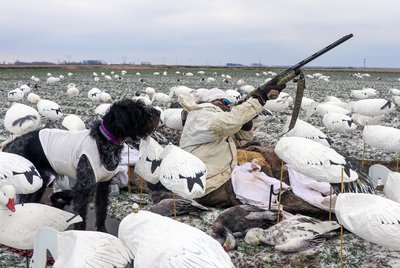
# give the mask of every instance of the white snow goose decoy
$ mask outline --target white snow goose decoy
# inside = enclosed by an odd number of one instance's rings
[[[351,169],[350,165],[343,156],[338,153],[333,149],[325,146],[317,142],[301,137],[282,137],[275,146],[275,152],[278,156],[281,159],[292,166],[297,171],[307,176],[317,180],[332,183],[341,183],[341,170],[343,169],[344,182],[350,182],[356,180],[358,177],[357,173]]]
[[[284,135],[289,137],[293,136],[298,137],[303,137],[317,142],[320,143],[325,146],[330,147],[331,147],[332,142],[333,143],[331,139],[327,137],[328,136],[316,127],[300,119],[297,119],[296,122],[295,126],[289,131],[289,126],[291,119],[291,117],[289,116],[283,128],[283,131]]]
[[[338,195],[335,207],[335,212],[338,222],[351,232],[366,240],[383,246],[389,249],[400,251],[400,204],[396,202],[377,195],[357,193],[344,193]]]
[[[337,105],[331,102],[324,103],[320,103],[314,102],[312,103],[311,103],[307,111],[306,112],[306,116],[309,117],[315,113],[316,111],[318,115],[323,117],[326,113],[330,112],[334,112],[343,114],[347,114],[351,111],[347,109]]]
[[[278,98],[270,100],[267,100],[264,106],[264,108],[273,112],[280,112],[287,109],[289,106],[293,101],[293,99],[288,95],[283,94],[283,92],[281,92],[278,97]]]
[[[8,92],[8,100],[14,102],[16,102],[22,100],[24,96],[24,92],[19,88],[15,88],[17,89],[11,90]]]
[[[224,250],[219,242],[199,229],[158,214],[142,210],[136,213],[132,213],[124,218],[119,225],[118,237],[125,243],[135,256],[134,265],[135,268],[170,267],[181,268],[198,267],[217,268],[234,267],[229,256]]]
[[[183,108],[168,108],[163,111],[164,117],[164,124],[168,127],[172,129],[178,130],[182,130],[183,129],[183,125],[182,114],[184,110]]]
[[[6,208],[0,208],[0,243],[18,249],[33,249],[34,239],[37,231],[42,227],[51,227],[59,231],[63,231],[70,225],[76,223],[81,222],[82,218],[78,215],[73,214],[50,206],[36,203],[27,203],[23,205],[15,205],[15,212],[11,212]]]
[[[71,131],[76,131],[85,130],[86,128],[86,126],[82,119],[78,116],[73,114],[69,114],[63,119],[62,124],[64,127]]]
[[[378,125],[384,119],[385,115],[375,116],[374,117],[370,116],[363,115],[355,113],[354,112],[351,116],[352,120],[353,120],[358,124],[362,126],[369,125]]]
[[[70,98],[78,96],[79,92],[78,88],[75,87],[75,84],[74,86],[68,87],[67,90],[67,94]]]
[[[384,99],[363,99],[365,100],[360,100],[352,102],[349,102],[348,106],[349,108],[352,112],[368,116],[372,116],[373,117],[381,115],[387,114],[395,110],[395,106],[396,106],[392,101]]]
[[[99,105],[95,108],[95,110],[94,111],[96,115],[100,115],[101,117],[105,115],[108,111],[111,105],[110,103],[103,103]]]
[[[179,195],[185,198],[191,199],[200,197],[204,195],[206,187],[206,183],[207,169],[204,163],[198,158],[192,154],[172,144],[170,144],[165,147],[160,156],[161,157],[160,172],[160,181],[166,188]]]
[[[38,127],[41,118],[37,110],[29,106],[18,103],[14,103],[7,111],[4,120],[4,125],[7,130],[11,133],[18,136],[34,130]]]
[[[377,92],[375,89],[371,88],[364,88],[360,90],[351,90],[351,92],[350,96],[354,98],[359,100],[371,98],[377,96]]]
[[[374,148],[381,149],[394,152],[400,152],[400,129],[385,126],[377,125],[366,125],[363,130],[362,134],[365,143]]]
[[[5,152],[0,152],[0,187],[6,185],[10,185],[15,188],[16,194],[20,194],[24,195],[32,193],[37,191],[42,187],[43,181],[39,173],[35,167],[30,161],[23,157],[19,155],[11,153]]]
[[[87,94],[89,99],[92,101],[99,102],[101,99],[102,91],[100,89],[96,88],[91,88],[93,89],[89,90]]]
[[[44,227],[39,230],[35,238],[33,255],[30,264],[30,268],[45,268],[47,260],[47,249],[55,260],[53,267],[86,267],[123,268],[132,263],[134,257],[129,249],[116,237],[107,233],[91,231],[68,231],[60,232],[52,228]]]
[[[350,116],[344,114],[333,112],[327,112],[323,117],[323,123],[326,129],[334,133],[340,133],[345,134],[353,132],[356,130],[357,126]]]
[[[59,105],[51,100],[41,99],[37,102],[37,107],[40,114],[50,120],[55,121],[59,120],[63,115],[62,111]]]

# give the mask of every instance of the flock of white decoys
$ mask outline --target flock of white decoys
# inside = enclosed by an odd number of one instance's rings
[[[98,232],[80,231],[65,231],[68,226],[81,220],[79,216],[45,205],[28,203],[18,205],[18,194],[34,193],[42,184],[41,178],[32,163],[22,157],[0,151],[0,243],[18,249],[35,249],[31,263],[32,267],[46,267],[46,248],[50,251],[55,261],[54,267],[124,267],[131,262],[137,267],[234,267],[229,256],[218,242],[200,230],[166,217],[145,211],[134,212],[121,221],[118,237]],[[379,125],[387,114],[395,111],[400,95],[400,89],[390,88],[391,99],[376,98],[379,93],[372,88],[351,91],[352,101],[346,102],[328,95],[324,103],[319,103],[310,98],[303,97],[302,106],[306,119],[316,113],[321,117],[324,128],[329,133],[355,133],[357,128],[363,128],[362,135],[364,143],[372,147],[393,152],[400,153],[400,130],[389,126]],[[384,198],[371,193],[339,193],[333,206],[338,222],[348,230],[364,239],[393,250],[400,250],[400,173],[371,167],[370,175],[375,186],[378,180],[384,184]],[[346,183],[358,180],[358,176],[344,156],[335,151],[328,136],[318,127],[298,118],[294,129],[288,130],[290,116],[282,131],[282,136],[275,147],[276,154],[296,171],[319,182]],[[140,143],[140,157],[135,167],[135,172],[146,180],[152,183],[160,182],[174,193],[190,199],[201,196],[205,190],[207,169],[202,161],[171,143],[164,147],[150,137]],[[40,98],[40,87],[35,94],[27,84],[8,92],[8,99],[11,104],[4,117],[4,126],[11,136],[5,142],[39,127],[42,116],[51,121],[62,120],[62,125],[70,131],[78,131],[85,128],[85,123],[78,114],[64,115],[60,106],[53,100]],[[307,240],[312,240],[318,235],[339,228],[336,222],[321,222],[298,215],[281,222],[267,230],[252,229],[246,236],[246,242],[253,244],[264,243],[275,245],[276,250],[291,251],[304,248]],[[185,86],[173,86],[167,94],[146,86],[143,91],[131,95],[132,99],[142,99],[147,105],[162,105],[162,119],[160,123],[177,130],[183,129],[181,117],[183,108],[167,108],[177,96],[185,95],[200,100],[207,88],[196,89]],[[277,99],[268,101],[257,119],[258,126],[268,120],[270,114],[285,111],[293,104],[293,98],[286,93],[281,93]],[[85,93],[88,99],[98,105],[94,110],[98,116],[104,115],[115,97],[95,87]],[[226,90],[230,101],[236,104],[243,95],[255,90],[253,85],[245,85],[244,79],[238,79],[235,89]],[[93,81],[123,79],[128,73],[123,70],[119,76],[113,72],[109,75],[93,73]],[[73,83],[69,83],[64,94],[70,98],[77,98],[85,91]],[[54,77],[49,73],[46,83],[53,86],[60,84],[66,77]],[[328,83],[331,77],[317,73],[306,77]],[[215,81],[216,76],[203,79],[208,83]],[[353,74],[359,79],[366,78],[367,74]],[[224,75],[224,81],[234,81],[230,75]],[[32,76],[31,80],[37,83],[41,80]],[[189,72],[183,75],[190,77],[195,75]],[[301,228],[305,233],[297,232],[300,223]],[[275,75],[267,72],[262,75]],[[74,74],[68,73],[70,79]]]

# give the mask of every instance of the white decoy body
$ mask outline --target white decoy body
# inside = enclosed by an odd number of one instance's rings
[[[18,88],[25,94],[23,95],[28,95],[30,93],[31,89],[29,85],[25,84],[23,85],[22,85]]]
[[[386,182],[384,186],[384,192],[385,196],[389,199],[397,202],[400,203],[400,173],[396,172],[390,172]]]
[[[388,91],[389,94],[400,96],[400,89],[394,88],[390,88]]]
[[[336,101],[337,100],[332,100],[324,102],[324,104],[329,104],[343,108],[347,110],[348,108],[348,103],[346,102],[344,102],[340,100]]]
[[[400,152],[400,129],[385,126],[377,125],[366,125],[363,130],[363,138],[365,143],[374,148],[376,148],[394,152]]]
[[[70,267],[79,268],[84,267],[121,268],[125,268],[128,264],[133,262],[134,257],[131,251],[123,244],[121,240],[114,236],[103,232],[87,231],[68,231],[60,232],[52,228],[44,227],[39,230],[35,238],[33,255],[30,262],[30,268],[45,268],[47,261],[47,249],[50,253],[55,261],[53,265],[54,268],[63,268]]]
[[[75,87],[68,87],[67,91],[67,95],[70,97],[74,97],[79,95],[79,90]]]
[[[362,126],[369,125],[377,125],[381,123],[385,116],[386,115],[374,116],[376,117],[367,116],[355,113],[354,112],[351,116],[352,119],[358,124]]]
[[[206,187],[206,183],[207,169],[204,163],[198,158],[192,154],[172,144],[170,144],[165,147],[160,156],[161,157],[160,172],[160,181],[166,188],[179,195],[185,198],[192,199],[200,197],[204,195]]]
[[[376,89],[372,88],[363,88],[362,91],[366,92],[366,93],[369,98],[373,98],[377,96],[378,95],[378,91]]]
[[[37,103],[37,107],[40,114],[45,117],[51,120],[55,121],[60,119],[63,115],[62,111],[59,105],[51,100],[42,99]]]
[[[234,100],[233,104],[237,104],[241,98],[241,94],[236,90],[230,89],[228,89],[225,91],[226,93],[230,98],[230,99]]]
[[[0,207],[0,243],[14,248],[23,249],[33,249],[34,239],[36,232],[43,227],[51,227],[59,231],[63,231],[70,225],[76,223],[81,222],[82,218],[78,215],[73,214],[50,206],[36,203],[26,203],[23,205],[15,205],[15,212],[10,212],[8,209]]]
[[[327,112],[323,117],[323,124],[327,130],[328,130],[335,133],[340,133],[344,134],[353,132],[356,130],[357,126],[350,116],[344,114],[333,112]]]
[[[309,117],[315,113],[316,111],[318,115],[323,117],[326,113],[331,112],[333,112],[345,114],[349,114],[351,110],[343,108],[332,103],[319,103],[315,102],[310,104],[308,111],[306,111],[306,116]]]
[[[142,178],[150,183],[155,184],[159,181],[160,170],[161,160],[161,154],[164,149],[158,142],[149,136],[145,139],[142,139],[139,146],[139,159],[135,165],[134,172]]]
[[[318,236],[329,232],[339,228],[340,226],[336,221],[323,221],[310,217],[299,214],[284,220],[264,230],[261,228],[252,228],[246,233],[245,242],[249,244],[257,245],[261,243],[272,245],[274,245],[276,250],[287,252],[296,252],[304,249],[308,247],[310,241]]]
[[[297,171],[311,178],[321,181],[332,183],[341,183],[341,171],[343,168],[343,178],[344,182],[349,182],[354,181],[358,178],[358,174],[350,168],[349,164],[344,157],[331,148],[325,146],[317,142],[301,137],[282,137],[275,146],[275,152],[278,156],[281,159],[292,166]]]
[[[240,90],[244,92],[245,94],[249,94],[251,92],[255,90],[255,87],[251,85],[244,85],[240,87]]]
[[[50,85],[52,85],[58,83],[60,80],[60,78],[52,77],[48,77],[46,83]]]
[[[111,105],[110,103],[104,103],[99,105],[95,108],[95,110],[94,111],[96,115],[104,116],[108,111]]]
[[[170,88],[170,91],[169,96],[172,100],[173,96],[174,96],[178,97],[182,95],[185,96],[189,96],[194,90],[194,89],[184,86],[174,86]]]
[[[392,102],[388,100],[384,99],[363,99],[365,100],[360,100],[352,102],[349,102],[348,106],[351,111],[360,114],[373,117],[376,116],[387,114],[395,110],[396,105]]]
[[[106,103],[110,103],[112,102],[112,98],[110,94],[104,91],[103,91],[100,96],[101,103],[102,102]]]
[[[30,103],[35,104],[37,104],[40,100],[41,99],[39,95],[36,94],[31,92],[31,93],[28,94],[27,99]]]
[[[394,96],[393,97],[393,102],[397,105],[399,106],[400,104],[400,96],[396,96],[398,95]]]
[[[182,130],[183,128],[182,116],[183,108],[169,108],[164,110],[164,124],[168,127],[172,129],[178,130]]]
[[[206,80],[206,82],[211,83],[216,81],[216,79],[212,77],[208,77]]]
[[[297,137],[301,137],[309,139],[317,142],[320,143],[325,146],[330,147],[332,142],[327,136],[327,135],[320,130],[316,127],[300,119],[297,119],[296,122],[295,126],[289,131],[289,126],[291,118],[291,116],[290,115],[287,119],[282,132],[285,136],[292,137],[292,136]]]
[[[39,126],[41,118],[37,110],[29,106],[22,104],[18,103],[14,103],[7,111],[4,118],[4,125],[7,130],[11,133],[18,136],[34,130]]]
[[[135,256],[134,265],[135,268],[148,268],[159,267],[182,268],[196,267],[219,268],[230,268],[234,267],[229,256],[218,241],[200,230],[196,228],[161,215],[147,211],[142,210],[136,213],[132,213],[124,218],[119,225],[118,237],[125,243]]]
[[[168,95],[164,93],[160,92],[156,92],[153,96],[152,101],[160,104],[166,106],[171,102],[171,97]]]
[[[283,111],[287,109],[291,103],[291,99],[286,97],[280,98],[282,97],[278,97],[278,98],[270,100],[267,100],[264,106],[263,107],[273,112],[279,112]]]
[[[360,90],[352,90],[351,93],[351,97],[358,99],[362,99],[373,98],[377,96],[378,94],[377,90],[376,90],[372,88],[364,88]]]
[[[154,88],[150,87],[146,87],[144,91],[149,97],[149,98],[153,98],[151,97],[155,94],[156,90]]]
[[[339,98],[335,96],[329,95],[330,96],[326,96],[324,101],[325,103],[330,102],[342,102]]]
[[[400,203],[373,194],[349,193],[338,194],[335,206],[335,212],[338,222],[351,232],[366,240],[383,246],[389,249],[400,251]]]
[[[78,116],[73,114],[69,114],[63,119],[62,124],[65,127],[69,130],[72,131],[78,131],[86,129],[86,126],[82,119]]]
[[[101,100],[102,91],[100,89],[96,88],[93,88],[89,90],[87,94],[89,99],[92,101],[93,101],[97,102]]]
[[[14,102],[15,102],[19,101],[23,99],[24,95],[23,91],[18,88],[17,88],[13,90],[11,90],[9,91],[7,97],[8,95],[8,100]]]
[[[35,167],[30,161],[23,157],[19,155],[11,153],[5,152],[0,152],[0,187],[6,185],[10,185],[14,187],[16,194],[29,194],[37,191],[42,187],[43,181],[39,173]]]
[[[303,111],[307,111],[309,108],[311,104],[312,103],[316,101],[310,98],[304,97],[303,96],[301,104],[301,108]]]

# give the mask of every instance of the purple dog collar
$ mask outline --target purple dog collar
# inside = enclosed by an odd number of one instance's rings
[[[123,142],[123,141],[114,136],[111,132],[108,131],[104,125],[102,121],[99,128],[99,129],[102,134],[108,141],[109,142],[115,144],[121,145]]]

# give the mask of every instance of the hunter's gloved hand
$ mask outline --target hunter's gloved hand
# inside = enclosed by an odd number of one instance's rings
[[[265,105],[266,101],[269,100],[276,99],[281,91],[286,87],[286,84],[279,85],[278,86],[274,80],[272,80],[267,83],[260,86],[255,90],[248,95],[246,99],[250,98],[254,98],[258,99],[261,105]]]

